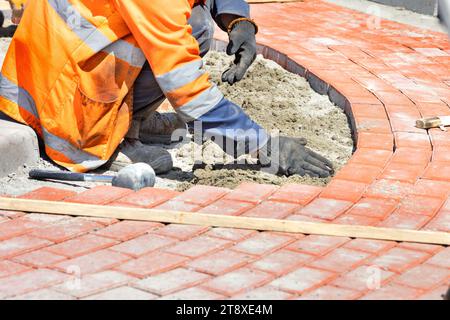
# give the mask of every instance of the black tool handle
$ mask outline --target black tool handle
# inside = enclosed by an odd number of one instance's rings
[[[85,181],[85,174],[81,173],[68,172],[58,171],[44,170],[38,169],[34,169],[29,172],[29,178],[33,179],[42,180],[48,179],[66,181]]]

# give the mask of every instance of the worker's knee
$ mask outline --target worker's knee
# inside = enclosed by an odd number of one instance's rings
[[[210,49],[215,29],[213,20],[209,11],[206,6],[195,6],[192,11],[189,23],[192,27],[192,34],[197,40],[199,44],[200,50],[200,55],[204,56]]]

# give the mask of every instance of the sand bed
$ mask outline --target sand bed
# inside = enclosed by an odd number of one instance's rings
[[[221,90],[228,99],[243,107],[247,114],[268,131],[279,130],[282,135],[307,138],[309,147],[331,160],[338,171],[350,158],[353,150],[353,142],[349,125],[345,113],[331,102],[328,97],[316,93],[304,78],[287,71],[274,62],[259,56],[244,79],[240,82],[232,86],[221,83],[220,78],[222,73],[233,60],[225,54],[217,52],[211,52],[205,58],[205,68],[210,72],[212,81],[218,84]],[[281,185],[293,182],[316,185],[326,185],[330,179],[325,179],[295,176],[290,177],[278,176],[256,170],[236,169],[214,169],[213,164],[225,164],[234,160],[227,156],[212,142],[208,142],[203,145],[203,161],[210,165],[205,168],[192,170],[194,142],[169,147],[174,158],[175,166],[181,169],[171,172],[164,180],[170,184],[172,179],[187,180],[183,183],[177,185],[177,189],[185,190],[193,184],[200,184],[233,188],[244,181]],[[247,158],[248,163],[253,163],[257,160]]]

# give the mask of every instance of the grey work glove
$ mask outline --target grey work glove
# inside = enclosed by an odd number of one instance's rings
[[[240,21],[235,24],[229,34],[229,43],[226,51],[228,55],[235,55],[234,64],[222,74],[222,81],[227,82],[231,85],[241,80],[245,74],[245,73],[254,61],[256,57],[256,37],[255,39],[256,27],[250,21]]]
[[[307,142],[306,139],[300,138],[294,138],[282,136],[277,137],[271,137],[268,142],[259,152],[259,156],[260,162],[264,165],[271,165],[272,168],[277,167],[278,173],[279,174],[288,176],[296,174],[303,176],[307,175],[313,177],[325,178],[330,176],[334,173],[333,164],[327,159],[306,147]]]

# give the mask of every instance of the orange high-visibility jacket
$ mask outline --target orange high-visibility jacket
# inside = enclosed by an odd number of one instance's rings
[[[99,167],[109,159],[127,132],[132,116],[131,89],[144,63],[148,60],[162,90],[171,103],[186,120],[194,119],[207,112],[224,98],[217,88],[209,82],[208,75],[201,70],[202,63],[197,42],[191,35],[191,28],[187,23],[192,7],[196,1],[190,0],[30,0],[6,56],[0,78],[0,111],[20,122],[31,126],[44,141],[46,153],[57,163],[73,171],[83,172]]]

